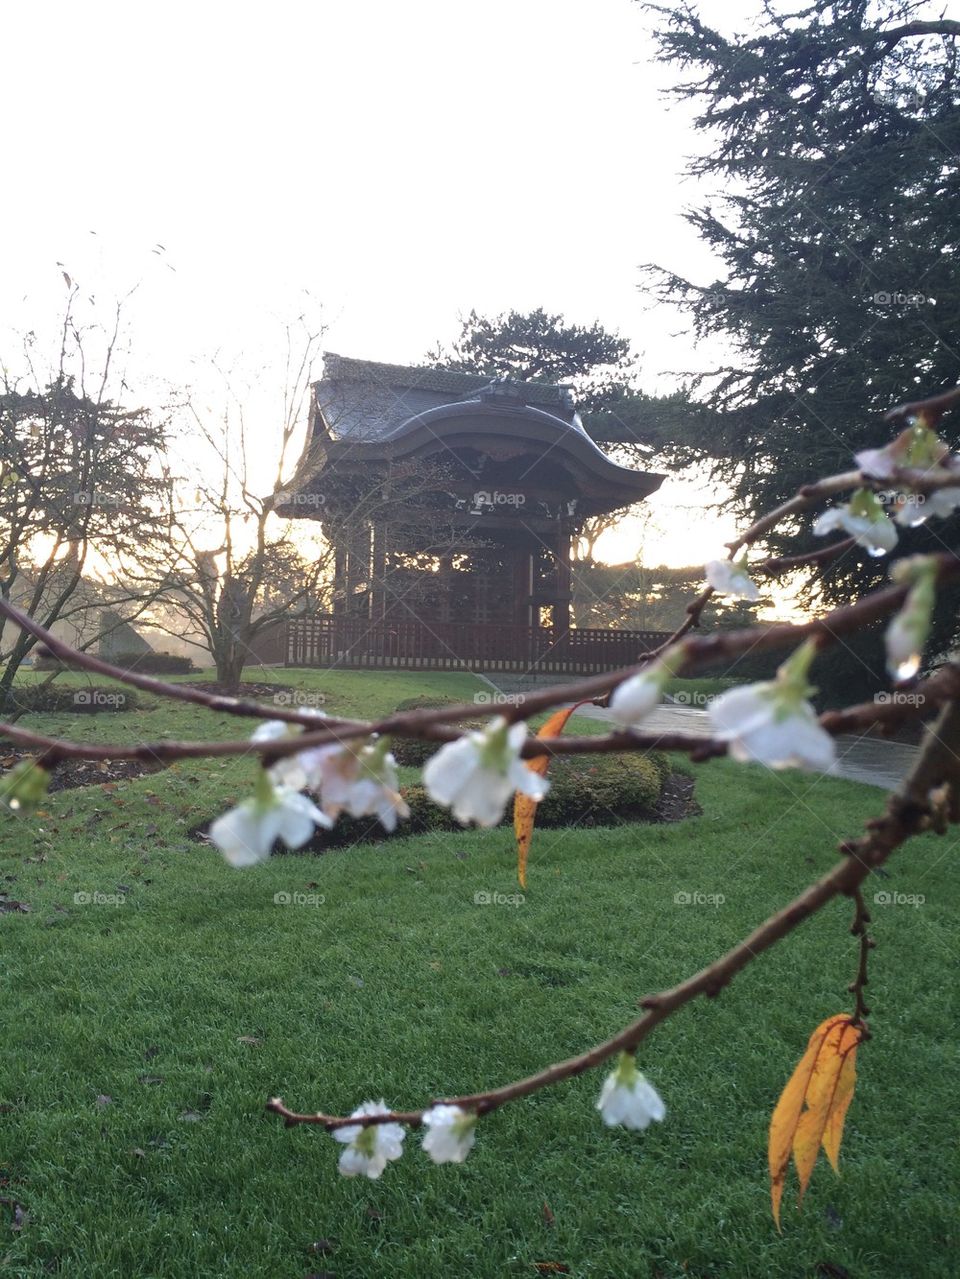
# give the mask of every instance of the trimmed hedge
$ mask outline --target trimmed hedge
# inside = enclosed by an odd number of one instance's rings
[[[398,765],[422,768],[432,754],[437,753],[438,743],[413,739],[394,738],[390,747]],[[401,701],[396,707],[394,713],[403,713],[409,711],[432,710],[458,704],[457,699],[447,696],[418,696]],[[483,728],[486,720],[462,720],[456,727],[472,730]]]
[[[166,653],[156,653],[152,652],[139,654],[121,653],[109,659],[112,664],[124,670],[136,670],[142,673],[159,675],[188,674],[197,669],[189,657]],[[62,662],[50,653],[37,656],[33,663],[33,669],[39,671],[72,670],[71,664]]]
[[[127,711],[137,709],[139,705],[137,695],[132,689],[98,688],[35,687],[14,685],[8,692],[3,712],[82,714],[116,711]]]
[[[672,770],[668,758],[658,751],[644,754],[623,754],[587,757],[560,756],[552,761],[549,773],[551,788],[538,808],[536,826],[550,828],[574,825],[603,826],[657,820],[656,808],[666,779]],[[431,802],[421,784],[402,788],[411,816],[397,826],[396,836],[418,835],[463,829],[446,810]],[[316,852],[362,843],[377,842],[389,837],[374,818],[354,819],[342,815],[331,832],[319,831],[303,851]],[[512,805],[508,805],[503,824],[512,823]]]

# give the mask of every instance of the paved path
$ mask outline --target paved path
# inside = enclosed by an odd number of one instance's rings
[[[893,742],[870,736],[843,735],[837,738],[838,758],[836,776],[878,787],[892,791],[915,758],[918,750],[916,746]],[[673,705],[662,705],[643,724],[644,731],[680,732],[709,735],[709,721],[706,711]],[[610,711],[597,707],[584,707],[575,714],[610,721]]]

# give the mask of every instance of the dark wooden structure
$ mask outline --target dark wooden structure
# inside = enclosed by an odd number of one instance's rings
[[[609,459],[583,429],[568,388],[533,382],[498,381],[450,371],[379,364],[326,354],[324,378],[314,386],[309,441],[293,482],[275,498],[279,515],[320,519],[336,553],[331,612],[318,617],[292,618],[287,625],[287,660],[290,665],[402,667],[583,673],[625,664],[659,638],[652,633],[578,630],[571,627],[571,543],[586,517],[627,507],[658,489],[663,477],[622,467]]]

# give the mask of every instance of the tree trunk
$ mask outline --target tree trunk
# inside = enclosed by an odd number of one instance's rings
[[[217,683],[223,686],[225,693],[234,694],[238,691],[241,681],[244,662],[244,650],[235,643],[230,643],[222,650],[215,654]]]

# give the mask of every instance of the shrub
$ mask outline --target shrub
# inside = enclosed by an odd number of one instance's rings
[[[581,756],[559,756],[552,761],[549,769],[550,790],[538,807],[537,825],[547,827],[574,825],[615,825],[623,822],[649,820],[656,816],[656,807],[670,766],[667,757],[657,751],[644,755],[636,754]]]
[[[151,653],[122,653],[115,655],[109,659],[113,665],[125,670],[136,670],[142,673],[163,675],[192,673],[196,668],[190,658],[173,654],[149,652]],[[62,671],[76,668],[67,663],[62,662],[51,653],[45,652],[38,655],[33,662],[32,669],[39,671]]]
[[[391,749],[399,765],[422,768],[432,754],[439,749],[439,743],[414,739],[402,739],[398,738],[393,740]],[[457,699],[446,696],[420,696],[407,699],[397,705],[394,713],[403,713],[409,711],[432,710],[458,704]],[[459,721],[456,727],[472,730],[482,728],[486,720],[471,720]]]
[[[161,652],[150,652],[148,653],[119,653],[111,659],[113,664],[123,669],[134,670],[149,674],[188,674],[196,669],[190,657]]]
[[[137,709],[139,704],[136,693],[127,689],[85,687],[81,688],[69,688],[61,686],[37,687],[15,685],[8,691],[3,713],[39,713],[85,714],[112,711],[127,711]]]
[[[552,761],[549,774],[552,788],[539,806],[536,825],[544,827],[615,825],[628,822],[656,820],[656,808],[666,778],[672,770],[668,758],[660,752],[649,752],[643,755],[624,754],[583,757],[561,756]],[[429,799],[423,786],[417,784],[401,788],[411,816],[399,824],[396,833],[399,837],[462,830],[448,811],[437,806]],[[361,843],[378,842],[388,837],[376,820],[371,818],[354,819],[342,815],[331,832],[319,831],[305,850],[314,852]],[[512,805],[508,805],[504,823],[512,823]]]

